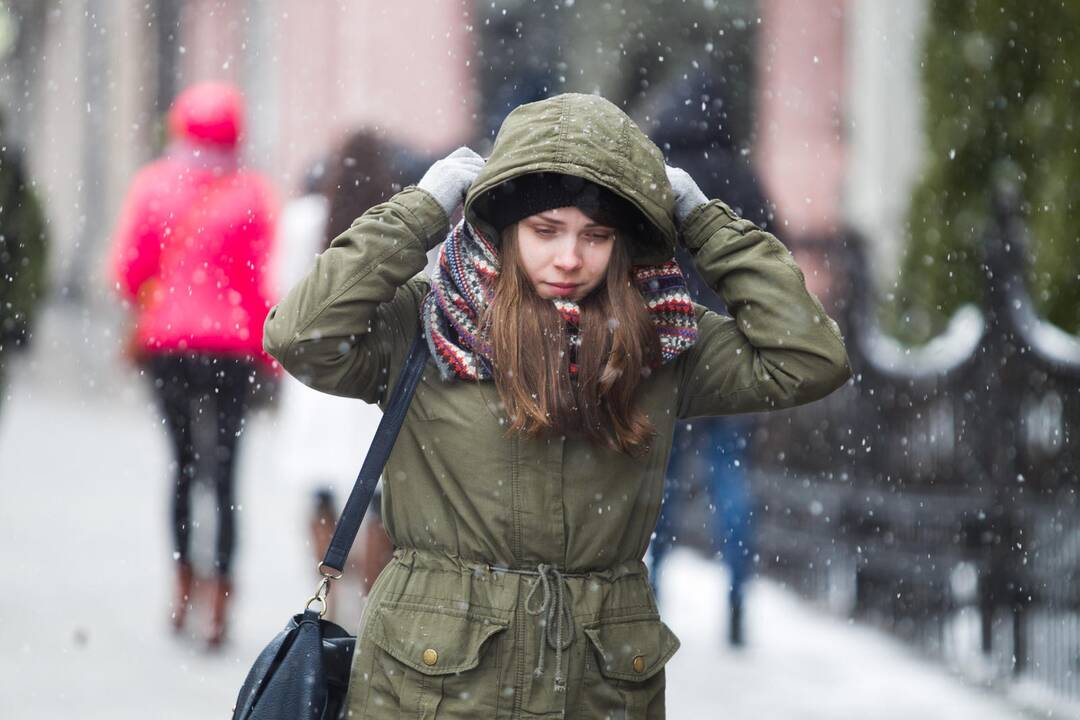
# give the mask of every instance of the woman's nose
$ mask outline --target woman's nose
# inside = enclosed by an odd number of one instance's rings
[[[561,271],[566,272],[573,271],[580,267],[582,263],[582,259],[576,243],[569,242],[561,245],[558,252],[555,257],[554,262],[555,267]]]

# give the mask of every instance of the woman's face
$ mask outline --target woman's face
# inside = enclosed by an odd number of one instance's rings
[[[544,299],[563,298],[579,301],[599,285],[605,277],[615,241],[615,228],[598,224],[576,207],[566,207],[544,211],[519,221],[517,228],[518,251],[522,266],[535,291]]]

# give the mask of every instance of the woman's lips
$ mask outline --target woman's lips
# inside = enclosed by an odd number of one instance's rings
[[[567,296],[572,294],[579,286],[579,284],[571,284],[546,282],[545,284],[549,287],[552,293],[561,296]]]

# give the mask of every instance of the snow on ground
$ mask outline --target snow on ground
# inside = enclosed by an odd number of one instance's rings
[[[767,579],[757,579],[749,584],[746,599],[747,646],[736,651],[722,642],[726,632],[726,574],[721,566],[686,549],[672,552],[662,572],[660,589],[663,619],[681,639],[683,645],[668,664],[668,717],[678,720],[709,717],[730,720],[836,720],[844,718],[868,718],[872,720],[1014,720],[1025,716],[998,695],[989,695],[962,682],[878,630],[850,623],[808,605],[792,592]]]

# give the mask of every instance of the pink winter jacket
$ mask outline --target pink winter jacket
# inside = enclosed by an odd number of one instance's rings
[[[196,351],[269,358],[262,353],[262,327],[274,299],[268,286],[268,267],[274,228],[273,201],[267,183],[255,173],[232,170],[223,172],[187,146],[148,166],[138,173],[128,194],[115,237],[113,270],[119,289],[137,307],[135,345],[148,353]]]

